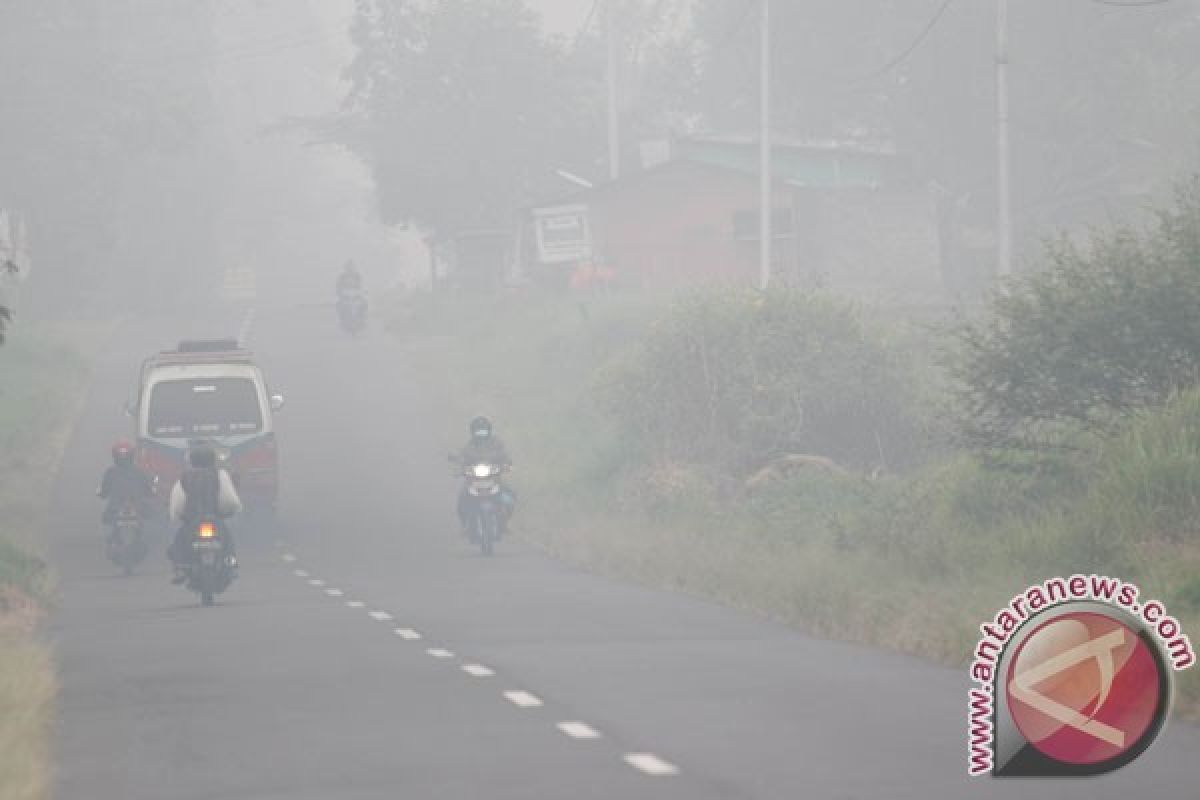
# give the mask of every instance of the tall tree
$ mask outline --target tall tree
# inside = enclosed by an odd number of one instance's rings
[[[520,0],[445,0],[422,4],[359,0],[351,33],[359,51],[348,72],[352,85],[339,135],[370,165],[375,176],[383,218],[390,222],[411,222],[436,235],[507,225],[514,210],[553,186],[552,170],[594,162],[599,149],[601,77],[576,69],[562,43],[544,38],[536,15]]]
[[[212,4],[173,0],[17,0],[0,5],[0,97],[4,97],[5,121],[0,128],[0,206],[20,209],[30,225],[31,247],[40,266],[34,276],[41,298],[134,301],[139,293],[153,303],[200,288],[197,274],[210,269],[219,160],[210,130],[211,109],[207,71],[214,44],[211,34]]]

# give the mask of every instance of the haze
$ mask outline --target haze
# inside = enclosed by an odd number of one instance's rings
[[[7,0],[0,16],[0,799],[497,798],[1182,798],[1195,796],[1200,687],[1189,634],[1200,635],[1200,330],[1200,0],[847,0],[823,3],[743,0]],[[1040,639],[1038,617],[1012,635],[996,675],[978,676],[980,628],[1027,587],[1072,574],[1110,576],[1162,605],[1160,619],[1109,597],[1086,607],[1138,635],[1035,690],[1000,675],[1112,633],[1084,615]],[[972,687],[1001,705],[967,721]]]

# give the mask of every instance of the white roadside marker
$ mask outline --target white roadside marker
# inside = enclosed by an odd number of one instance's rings
[[[495,675],[494,671],[487,667],[479,664],[467,664],[462,666],[462,670],[473,677],[489,677]]]
[[[414,630],[406,628],[397,628],[394,632],[403,639],[408,640],[418,640],[421,638],[421,634]]]
[[[307,571],[300,569],[296,569],[293,574],[297,577],[301,578],[305,578],[309,577],[309,573]]]
[[[332,597],[341,597],[343,594],[342,590],[335,588],[326,589],[326,594]]]
[[[520,708],[533,708],[542,706],[543,702],[540,698],[528,692],[521,690],[511,690],[503,693],[506,699],[515,705]]]
[[[585,723],[575,721],[559,722],[557,726],[561,732],[572,738],[587,740],[592,740],[601,738],[601,734],[593,728]]]
[[[427,654],[435,658],[444,659],[453,658],[454,654],[450,651],[442,648],[430,648],[426,650]]]
[[[632,753],[624,756],[626,763],[645,774],[656,777],[673,776],[679,774],[679,768],[650,753]]]
[[[355,609],[364,607],[366,605],[361,601],[347,601],[346,606],[350,608],[355,608]]]
[[[386,611],[372,611],[368,613],[370,617],[378,621],[389,621],[394,618]]]
[[[318,579],[309,579],[309,585],[316,587],[321,587],[325,585],[325,581]]]
[[[284,562],[291,563],[296,561],[296,557],[292,554],[286,553],[282,555],[282,559]]]

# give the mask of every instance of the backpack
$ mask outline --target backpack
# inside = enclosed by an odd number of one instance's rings
[[[189,468],[180,476],[180,484],[185,496],[185,504],[182,517],[186,520],[194,521],[204,517],[217,517],[219,512],[220,479],[216,468]]]

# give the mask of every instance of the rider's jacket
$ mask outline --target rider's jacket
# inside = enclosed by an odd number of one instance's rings
[[[148,498],[153,494],[152,484],[146,474],[133,464],[110,466],[104,473],[98,495],[108,501],[108,508],[113,509],[125,502],[138,502]]]
[[[169,509],[172,522],[191,523],[204,516],[229,516],[242,511],[242,504],[228,472],[222,469],[188,468],[171,490]]]
[[[465,465],[484,463],[506,466],[511,465],[511,459],[506,447],[500,438],[494,435],[482,440],[472,437],[460,451],[459,456],[460,462]]]
[[[362,290],[362,278],[360,273],[356,272],[344,272],[339,275],[336,285],[336,291],[339,296],[359,292]]]

